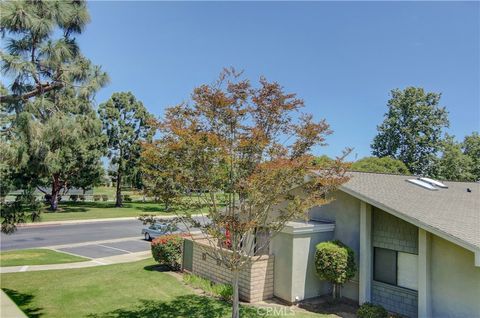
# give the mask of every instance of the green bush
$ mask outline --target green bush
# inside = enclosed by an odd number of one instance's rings
[[[101,197],[101,195],[93,195],[94,202],[95,201],[100,201]]]
[[[70,195],[70,200],[74,202],[77,202],[79,197],[78,195]]]
[[[379,305],[371,304],[373,303],[366,303],[362,304],[356,313],[358,318],[386,318],[388,317],[388,313],[386,309]]]
[[[315,264],[317,273],[320,279],[330,281],[334,286],[333,295],[335,299],[339,292],[339,288],[355,275],[356,267],[353,250],[341,242],[337,240],[335,241],[330,241],[319,243],[316,247]]]
[[[102,201],[108,201],[108,195],[102,195],[101,198],[102,196]]]
[[[85,195],[80,195],[79,198],[82,202],[85,201],[86,198]]]
[[[183,277],[184,282],[189,285],[195,288],[202,289],[206,293],[212,296],[217,297],[225,301],[231,301],[233,294],[233,290],[231,285],[227,284],[217,284],[212,282],[208,280],[193,274],[184,274]]]
[[[172,270],[177,271],[181,269],[181,263],[183,243],[183,238],[179,235],[173,234],[171,235],[163,235],[153,240],[151,244],[151,249],[153,258],[160,264],[168,266]]]
[[[128,202],[132,202],[132,197],[131,199],[130,195],[123,195],[123,201]]]

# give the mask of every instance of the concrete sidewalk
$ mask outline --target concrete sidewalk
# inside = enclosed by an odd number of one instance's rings
[[[0,317],[3,318],[25,318],[27,317],[17,306],[3,290],[0,290]]]
[[[142,252],[117,255],[103,258],[98,258],[87,261],[81,262],[60,264],[40,265],[32,265],[4,267],[0,267],[0,274],[9,273],[26,272],[33,271],[56,270],[66,269],[83,268],[107,265],[124,263],[133,262],[149,258],[151,257],[151,251],[146,251]]]

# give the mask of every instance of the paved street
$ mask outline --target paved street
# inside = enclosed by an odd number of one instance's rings
[[[33,227],[20,227],[14,234],[10,235],[1,234],[0,250],[4,251],[9,250],[41,247],[71,244],[115,239],[138,236],[139,239],[142,239],[141,230],[143,226],[141,222],[137,220],[128,220],[126,221],[108,221],[91,223],[60,225],[41,225]]]

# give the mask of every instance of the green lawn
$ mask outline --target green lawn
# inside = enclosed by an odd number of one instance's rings
[[[9,266],[36,265],[67,263],[86,261],[90,259],[85,258],[76,256],[47,249],[28,249],[24,250],[18,250],[12,251],[0,252],[0,266],[4,267]]]
[[[116,187],[110,187],[101,186],[97,187],[93,187],[93,194],[96,195],[107,195],[109,198],[109,200],[115,200],[116,194]],[[128,195],[134,200],[139,200],[143,199],[143,194],[139,191],[126,190],[122,190],[122,195]]]
[[[194,294],[192,290],[176,278],[166,273],[158,271],[153,259],[138,262],[89,268],[35,272],[27,272],[1,275],[1,287],[29,317],[144,317],[167,318],[178,317],[205,318],[230,317],[230,308],[228,304],[209,297]],[[243,317],[265,317],[258,314],[256,309],[251,307],[243,307]],[[328,316],[307,313],[295,315],[299,317],[319,318]]]
[[[124,203],[122,208],[116,208],[113,202],[64,202],[59,204],[59,210],[56,212],[48,212],[48,210],[41,214],[41,222],[52,221],[73,220],[86,219],[110,218],[125,217],[134,217],[145,214],[171,215],[179,212],[174,210],[166,212],[162,204],[158,203],[138,202]]]

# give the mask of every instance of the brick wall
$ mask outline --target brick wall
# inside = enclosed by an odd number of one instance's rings
[[[255,256],[255,261],[253,261],[240,273],[239,290],[239,296],[241,300],[249,302],[257,302],[263,300],[269,299],[273,297],[273,281],[274,259],[273,255],[264,255],[259,258]],[[213,248],[206,243],[195,241],[193,244],[193,262],[192,273],[210,280],[217,283],[227,284],[231,284],[231,272],[223,264],[219,264],[216,260],[206,254],[207,250]]]
[[[374,303],[380,304],[388,310],[392,312],[398,313],[407,317],[417,317],[418,299],[418,293],[415,291],[379,282],[373,281],[371,293],[372,301]]]
[[[418,228],[415,226],[381,210],[374,208],[373,213],[373,246],[404,252],[415,254],[418,254]]]

